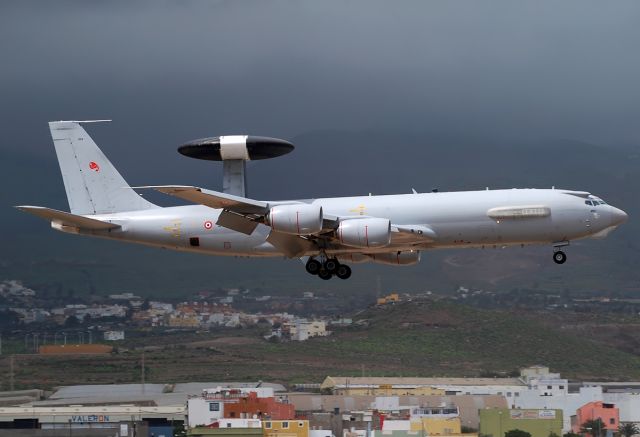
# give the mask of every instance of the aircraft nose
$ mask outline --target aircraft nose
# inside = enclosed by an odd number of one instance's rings
[[[627,221],[628,217],[628,216],[623,210],[613,207],[611,207],[611,225],[614,226],[620,225]]]

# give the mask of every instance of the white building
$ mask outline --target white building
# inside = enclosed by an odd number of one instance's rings
[[[541,366],[536,366],[522,370],[523,379],[528,383],[527,390],[520,392],[518,396],[507,400],[511,408],[532,409],[561,409],[563,413],[563,432],[571,432],[571,416],[576,414],[576,410],[585,404],[590,402],[603,400],[603,391],[601,386],[581,387],[578,392],[570,393],[568,389],[568,380],[561,378],[559,374],[549,373],[548,368]]]
[[[31,297],[35,296],[36,292],[35,291],[24,286],[21,281],[15,280],[8,280],[0,282],[0,295],[4,296],[25,297]]]
[[[216,421],[223,419],[224,413],[224,402],[221,400],[208,399],[204,397],[189,398],[187,402],[188,418],[188,423],[189,427],[203,426],[207,426]]]
[[[607,403],[612,403],[619,408],[619,416],[620,422],[632,422],[640,425],[640,391],[626,391],[624,392],[607,392],[603,393],[603,401]]]
[[[226,403],[231,403],[238,402],[239,398],[247,396],[251,392],[255,392],[259,398],[270,397],[274,397],[274,389],[271,387],[226,388],[219,387],[204,390],[201,396],[188,399],[187,404],[189,427],[203,426],[207,426],[215,422],[219,423],[220,427],[242,427],[240,426],[233,426],[241,423],[232,420],[249,420],[247,419],[224,419],[224,407]]]
[[[293,322],[288,322],[287,325],[288,326],[291,339],[297,341],[304,341],[312,337],[325,336],[329,335],[331,333],[326,330],[326,325],[324,321],[319,320],[309,321],[305,319],[298,319]]]
[[[123,340],[125,339],[125,335],[124,331],[120,330],[119,331],[115,331],[111,330],[113,331],[105,331],[104,334],[104,340],[109,341],[114,341]]]

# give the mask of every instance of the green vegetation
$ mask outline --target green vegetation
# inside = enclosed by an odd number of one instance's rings
[[[15,359],[15,384],[17,388],[87,383],[136,382],[140,380],[141,357],[144,350],[147,382],[171,383],[191,380],[206,381],[249,381],[262,380],[287,383],[300,382],[320,382],[328,375],[429,376],[512,376],[518,368],[535,364],[544,364],[572,379],[630,380],[640,378],[640,357],[593,340],[588,337],[504,311],[481,310],[450,302],[415,301],[380,307],[373,307],[355,316],[353,326],[337,330],[329,337],[311,339],[305,342],[270,342],[263,340],[259,329],[228,329],[209,332],[159,331],[141,331],[118,343],[118,353],[98,356],[56,356],[18,355]],[[7,385],[9,359],[4,357],[0,361],[3,376],[2,385]]]
[[[518,429],[515,429],[505,432],[504,437],[531,437],[531,433]]]

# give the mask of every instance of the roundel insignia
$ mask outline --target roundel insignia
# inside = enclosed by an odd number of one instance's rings
[[[204,222],[204,228],[207,230],[211,230],[213,228],[213,224],[212,221],[208,220]]]
[[[89,167],[90,169],[95,171],[98,172],[100,171],[100,167],[99,166],[96,162],[92,161],[89,163]]]

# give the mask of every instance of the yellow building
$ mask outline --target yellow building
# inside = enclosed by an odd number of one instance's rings
[[[309,420],[263,420],[263,437],[309,437]]]
[[[425,435],[431,436],[435,435],[442,436],[458,435],[461,434],[461,422],[460,417],[444,417],[440,418],[434,417],[422,417],[411,420],[410,427],[410,431],[415,431],[424,432]]]
[[[399,294],[397,293],[392,293],[387,296],[380,298],[377,299],[377,304],[379,305],[383,305],[389,303],[393,303],[398,302],[400,301]]]
[[[173,315],[169,317],[168,322],[168,326],[173,327],[182,327],[186,328],[199,327],[200,323],[196,315],[190,314],[186,314],[178,317],[173,316]]]
[[[317,337],[326,336],[330,333],[326,329],[326,322],[319,320],[308,321],[306,320],[302,319],[294,322],[285,323],[284,325],[289,331],[291,338],[295,340],[305,340],[312,337]]]
[[[406,395],[415,396],[442,396],[446,395],[446,390],[433,387],[425,378],[404,378],[368,377],[335,377],[327,376],[321,386],[321,390],[326,391],[330,391],[336,395],[341,395],[352,396],[359,395],[382,396],[402,396]]]

